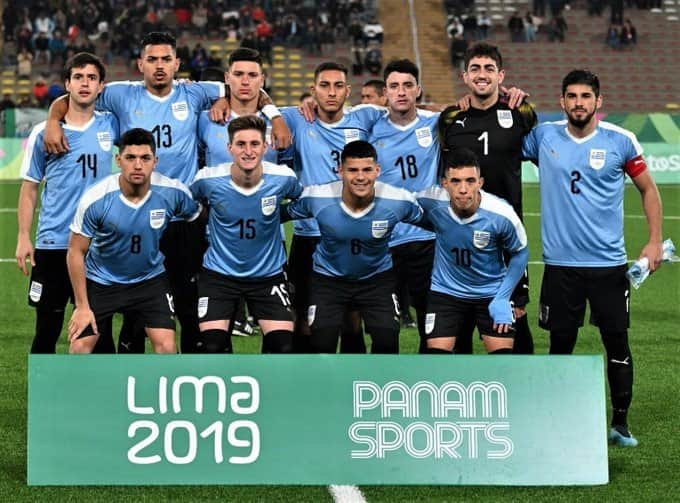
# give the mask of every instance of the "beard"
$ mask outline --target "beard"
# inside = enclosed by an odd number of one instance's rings
[[[572,113],[567,114],[569,123],[573,126],[577,128],[582,129],[591,122],[595,114],[595,110],[584,117],[580,119],[573,116]]]

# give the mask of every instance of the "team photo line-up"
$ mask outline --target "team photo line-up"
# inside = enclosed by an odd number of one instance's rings
[[[534,353],[525,309],[528,302],[528,243],[522,220],[521,162],[528,159],[539,167],[544,272],[538,309],[540,326],[550,332],[550,354],[572,354],[588,301],[605,348],[613,414],[609,440],[624,447],[637,445],[626,424],[633,388],[633,361],[628,342],[629,296],[623,229],[624,176],[629,176],[640,194],[650,237],[640,253],[654,272],[662,261],[661,200],[634,133],[596,118],[603,100],[597,75],[587,70],[573,70],[564,77],[559,99],[566,119],[541,124],[522,90],[501,87],[505,77],[500,50],[486,42],[472,45],[465,55],[463,79],[468,94],[454,106],[419,108],[419,69],[406,58],[386,64],[382,81],[369,81],[362,90],[362,105],[345,108],[350,91],[345,67],[332,61],[317,65],[309,95],[297,106],[278,109],[261,90],[265,80],[260,54],[248,48],[233,51],[221,81],[180,82],[173,79],[179,67],[174,37],[157,31],[143,37],[138,65],[143,81],[104,83],[106,70],[96,55],[77,53],[64,66],[65,96],[52,103],[47,120],[33,127],[28,142],[18,206],[17,266],[29,280],[28,302],[37,312],[31,353],[54,353],[70,298],[75,302],[67,333],[72,353],[113,353],[112,315],[124,314],[117,350],[121,353],[143,353],[146,336],[156,353],[232,353],[231,333],[245,318],[243,304],[262,329],[262,353],[336,353],[365,353],[364,330],[371,338],[371,353],[399,353],[400,301],[404,296],[415,311],[421,354],[470,354],[475,326],[489,354]],[[292,220],[295,232],[287,255],[281,223]],[[30,235],[41,183],[43,187],[35,241]],[[175,317],[181,325],[180,348],[175,343]],[[110,173],[116,144],[118,173]]]

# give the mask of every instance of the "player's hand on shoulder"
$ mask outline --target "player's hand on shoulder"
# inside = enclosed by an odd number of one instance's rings
[[[229,117],[230,113],[230,106],[229,102],[227,98],[219,98],[214,102],[209,111],[209,116],[211,121],[218,123],[224,124]]]
[[[471,94],[467,94],[461,98],[457,101],[455,105],[460,111],[464,112],[470,109],[471,107],[472,96]]]
[[[500,90],[503,96],[503,101],[505,101],[510,109],[514,109],[520,106],[524,100],[530,96],[528,93],[521,89],[514,86],[508,89],[503,86],[500,86]]]
[[[288,148],[292,143],[292,134],[285,121],[281,116],[275,118],[271,121],[272,129],[271,133],[274,148],[281,150]]]
[[[48,119],[45,126],[43,140],[45,151],[49,154],[57,155],[65,153],[69,150],[69,146],[60,123],[58,120]]]
[[[300,114],[304,117],[307,122],[313,122],[317,116],[317,112],[318,106],[314,99],[309,99],[304,101],[298,105],[298,110]]]

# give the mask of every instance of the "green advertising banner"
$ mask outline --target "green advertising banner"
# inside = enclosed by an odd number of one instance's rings
[[[144,355],[108,356],[30,355],[29,364],[28,485],[283,484],[386,484],[587,485],[608,483],[608,471],[603,363],[601,356],[468,356],[444,357],[413,355],[236,355]]]

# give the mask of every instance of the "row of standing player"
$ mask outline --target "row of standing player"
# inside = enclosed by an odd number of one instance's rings
[[[342,112],[342,106],[347,96],[346,74],[341,67],[334,68],[330,65],[316,73],[313,89],[318,105],[318,119],[314,122],[321,122],[319,132],[301,129],[312,127],[306,122],[301,122],[300,130],[293,126],[295,137],[302,142],[305,137],[312,138],[317,144],[319,136],[325,140],[324,134],[339,133],[341,145],[364,134],[373,134],[371,141],[378,149],[378,156],[384,168],[383,174],[388,173],[388,168],[402,178],[401,182],[406,186],[424,172],[424,168],[432,164],[419,162],[417,154],[436,143],[438,136],[436,126],[431,126],[427,121],[432,115],[415,109],[415,98],[419,90],[417,82],[417,67],[413,73],[407,66],[396,67],[398,71],[392,71],[394,79],[390,80],[390,73],[386,74],[386,93],[388,100],[393,92],[389,105],[389,114],[381,116],[371,130],[354,119],[360,114]],[[514,206],[521,211],[521,201],[513,197],[517,193],[521,198],[521,186],[519,182],[519,159],[521,155],[521,140],[510,149],[518,156],[507,155],[500,145],[493,144],[504,133],[523,128],[518,138],[526,135],[535,121],[535,117],[525,104],[525,111],[511,109],[499,98],[498,87],[503,77],[502,63],[496,49],[481,45],[473,48],[466,61],[465,81],[472,91],[471,107],[466,113],[456,109],[448,110],[433,122],[440,122],[439,133],[443,139],[445,148],[459,146],[456,142],[467,138],[468,146],[478,151],[487,189],[495,181],[501,184],[502,189],[498,190]],[[656,222],[650,221],[650,244],[642,251],[649,256],[651,264],[657,264],[655,241],[661,218]],[[171,127],[157,124],[149,129],[155,132],[159,146],[163,146],[163,139],[168,147],[172,145]],[[305,230],[296,233],[291,254],[291,263],[295,263],[296,240],[314,245],[316,235],[305,236]],[[330,150],[327,156],[331,159],[329,172],[323,176],[334,176],[333,167],[337,166],[338,150]],[[386,148],[400,144],[403,149],[393,158],[380,152],[381,148]],[[186,102],[178,106],[165,102],[176,118],[186,112]],[[150,75],[145,74],[145,82],[162,79],[169,73],[157,69]],[[586,192],[577,183],[582,180],[571,178],[570,189],[574,195]],[[410,133],[411,138],[417,145],[408,146],[397,138],[402,133]],[[132,107],[131,115],[139,117],[148,114],[143,107]],[[484,160],[491,155],[498,155],[502,161],[485,166]],[[425,311],[421,308],[418,315],[422,334],[425,329]],[[643,186],[643,202],[653,203],[647,186]],[[411,243],[412,247],[428,244],[428,239],[410,240],[405,243]],[[572,316],[569,323],[575,334],[578,326],[578,316]],[[473,122],[484,119],[488,121],[479,130],[472,127]],[[396,268],[399,269],[398,242],[393,250]],[[560,345],[555,342],[560,339],[551,333],[551,349]],[[580,105],[573,110],[577,115],[588,111]],[[171,56],[148,63],[161,62],[172,63]],[[550,306],[542,302],[541,313],[547,313]],[[409,279],[423,278],[422,274],[408,274]],[[612,360],[632,362],[627,356],[620,360],[610,357],[610,368]],[[435,174],[424,185],[431,185],[437,179]],[[305,186],[304,174],[310,175],[309,171],[302,169],[301,178]],[[296,156],[303,159],[304,153],[296,148]],[[380,119],[386,124],[381,136]],[[609,371],[610,383],[617,372]],[[413,299],[425,299],[425,295],[414,295]],[[638,154],[619,164],[620,168]],[[406,260],[406,267],[414,265],[413,261]],[[645,205],[646,214],[654,213]],[[507,163],[518,158],[517,165]],[[635,181],[643,175],[635,172]],[[300,120],[298,116],[293,114],[289,117]],[[567,96],[563,90],[563,105]],[[597,91],[598,108],[601,100]],[[557,309],[553,306],[552,320]],[[610,350],[603,335],[608,354]],[[632,377],[632,365],[627,365],[629,369]],[[597,157],[599,151],[604,149],[594,149]],[[545,314],[541,320],[548,322]],[[588,121],[596,120],[590,115]],[[319,183],[327,180],[320,180],[312,183]],[[301,166],[310,166],[302,162]],[[295,275],[295,267],[291,271]]]

